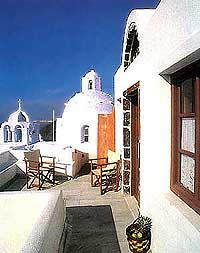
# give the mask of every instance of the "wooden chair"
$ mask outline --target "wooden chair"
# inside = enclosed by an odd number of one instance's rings
[[[100,188],[100,193],[101,195],[107,191],[111,189],[117,191],[118,191],[119,185],[120,168],[121,164],[120,155],[117,153],[110,150],[108,150],[108,156],[106,157],[90,159],[89,161],[90,163],[91,186],[99,186]]]
[[[39,149],[37,150],[26,152],[24,152],[24,159],[26,166],[26,174],[27,188],[29,189],[32,187],[38,187],[39,190],[42,189],[43,183],[47,182],[54,185],[55,183],[55,157],[43,156],[41,156],[40,151]]]

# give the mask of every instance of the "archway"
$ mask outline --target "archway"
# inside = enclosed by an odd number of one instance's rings
[[[15,142],[22,142],[22,127],[19,125],[18,124],[15,128]]]
[[[6,125],[4,128],[4,142],[11,142],[12,140],[12,135],[11,130],[9,125]]]

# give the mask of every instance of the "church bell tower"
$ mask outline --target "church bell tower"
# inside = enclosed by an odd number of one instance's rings
[[[93,69],[89,71],[86,75],[82,77],[82,92],[85,92],[93,90],[94,91],[102,91],[102,88],[101,79],[95,71],[95,69],[94,71]]]

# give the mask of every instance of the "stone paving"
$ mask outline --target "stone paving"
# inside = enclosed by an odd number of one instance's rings
[[[62,190],[64,199],[66,204],[69,227],[65,244],[65,252],[93,252],[97,253],[116,252],[128,253],[129,251],[125,233],[126,226],[132,222],[138,214],[137,207],[132,197],[125,196],[120,192],[115,192],[111,191],[104,194],[105,195],[100,195],[99,188],[90,186],[90,180],[89,175],[83,175],[74,180],[68,181],[52,188],[52,190],[58,189]]]

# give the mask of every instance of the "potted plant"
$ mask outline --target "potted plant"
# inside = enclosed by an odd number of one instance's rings
[[[132,224],[129,225],[126,229],[126,233],[130,251],[136,253],[145,253],[150,249],[151,241],[151,232],[152,220],[148,217],[142,216],[140,215],[139,217],[134,220]]]

